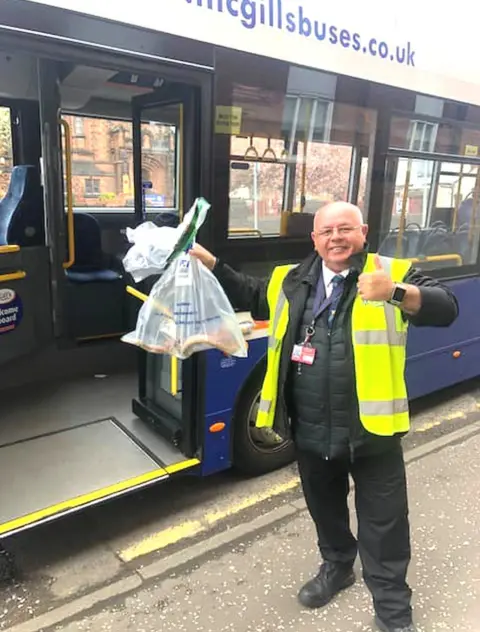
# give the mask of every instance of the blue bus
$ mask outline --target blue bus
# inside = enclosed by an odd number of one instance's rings
[[[473,41],[462,34],[445,55],[444,42],[452,38],[451,22],[440,24],[433,34],[419,33],[402,15],[375,18],[383,38],[372,37],[368,21],[370,0],[346,14],[333,6],[321,16],[316,1],[164,0],[156,5],[146,0],[121,5],[83,0],[0,0],[0,362],[2,369],[0,435],[0,538],[179,475],[209,476],[233,467],[250,476],[265,474],[294,461],[293,445],[254,424],[265,367],[268,323],[252,323],[249,314],[238,314],[240,323],[249,322],[247,359],[228,357],[213,348],[183,361],[141,351],[119,340],[135,327],[141,296],[149,292],[155,276],[137,285],[121,265],[129,246],[125,232],[147,220],[175,227],[196,197],[202,196],[213,205],[198,240],[238,270],[267,276],[276,264],[297,262],[311,251],[312,213],[331,200],[346,199],[360,206],[368,222],[370,247],[384,254],[411,259],[421,269],[450,283],[460,302],[460,317],[449,330],[411,329],[408,346],[408,387],[412,400],[473,377],[480,373],[479,287],[480,125],[480,87],[463,42]]]

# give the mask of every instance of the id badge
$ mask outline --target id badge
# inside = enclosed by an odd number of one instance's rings
[[[291,361],[296,362],[300,364],[312,365],[314,361],[316,353],[315,347],[298,344],[294,345],[291,357]]]

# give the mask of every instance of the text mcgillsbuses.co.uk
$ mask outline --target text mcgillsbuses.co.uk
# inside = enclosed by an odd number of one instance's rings
[[[361,33],[354,32],[339,25],[326,22],[319,17],[319,11],[307,10],[301,5],[296,5],[295,10],[287,10],[288,0],[184,0],[190,5],[203,9],[225,14],[238,20],[245,29],[252,30],[261,25],[334,46],[338,46],[377,58],[408,66],[415,66],[415,52],[410,42],[406,42],[402,45],[386,42],[382,37],[362,37]]]

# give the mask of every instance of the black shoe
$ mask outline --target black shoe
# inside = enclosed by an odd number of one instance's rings
[[[378,628],[381,632],[417,632],[416,626],[412,623],[406,626],[401,626],[391,625],[391,626],[385,623],[377,616],[375,616],[375,623]]]
[[[351,566],[344,566],[330,562],[326,562],[321,565],[320,570],[317,576],[306,583],[301,589],[298,595],[298,599],[303,606],[310,608],[319,608],[323,607],[329,603],[337,593],[349,587],[355,583],[355,576]]]

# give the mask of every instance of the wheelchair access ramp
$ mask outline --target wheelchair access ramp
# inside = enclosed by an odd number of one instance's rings
[[[111,416],[92,421],[83,421],[73,414],[50,416],[30,406],[30,419],[21,418],[11,410],[0,422],[0,475],[3,483],[0,487],[0,537],[4,537],[91,505],[96,504],[169,478],[172,474],[194,468],[199,465],[198,459],[188,459],[160,436],[130,413],[120,419]],[[83,407],[90,408],[84,399]],[[80,398],[76,406],[83,406]]]

